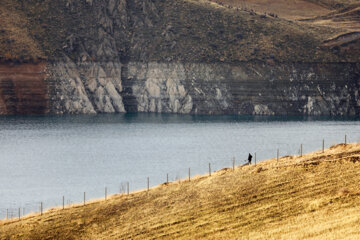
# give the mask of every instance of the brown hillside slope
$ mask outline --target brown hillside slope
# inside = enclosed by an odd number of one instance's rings
[[[221,3],[242,9],[251,9],[259,13],[277,13],[278,17],[292,20],[304,18],[315,17],[327,14],[332,11],[327,7],[322,6],[316,3],[311,2],[304,0],[291,1],[287,0],[211,0],[215,2]]]
[[[25,14],[21,11],[16,8],[17,5],[10,1],[4,0],[0,0],[0,55],[3,60],[14,59],[20,59],[23,61],[32,61],[37,58],[43,58],[45,57],[38,43],[34,39],[27,28],[28,20]]]
[[[311,19],[305,19],[310,23],[311,23],[324,26],[328,26],[341,29],[347,29],[350,31],[360,31],[360,3],[356,4],[355,6],[355,4],[350,7],[335,11],[323,16],[319,16],[315,18]]]
[[[357,0],[306,0],[306,1],[315,3],[321,6],[323,6],[332,9],[340,9],[342,8],[351,6],[352,4],[356,4],[360,2]]]
[[[257,12],[259,14],[275,14],[280,18],[288,19],[292,21],[297,20],[306,20],[307,23],[319,26],[329,27],[347,32],[352,31],[360,31],[360,11],[359,13],[360,2],[356,0],[299,0],[294,1],[284,0],[209,0],[222,5],[229,6],[241,9],[245,9]]]
[[[250,166],[239,167],[234,171],[226,169],[217,172],[210,176],[197,177],[187,181],[159,186],[148,191],[144,191],[124,196],[117,195],[106,201],[99,201],[83,206],[74,207],[63,210],[50,210],[42,216],[29,216],[19,221],[1,221],[0,226],[0,239],[7,239],[360,239],[360,191],[358,185],[360,178],[360,143],[351,145],[340,145],[330,148],[323,153],[319,152],[309,154],[302,157],[283,157],[278,162],[274,159]]]
[[[0,48],[11,52],[10,59],[21,62],[34,56],[54,61],[61,59],[65,55],[75,61],[79,61],[83,56],[84,50],[93,61],[118,61],[119,57],[125,61],[158,62],[200,62],[204,63],[223,62],[234,64],[245,61],[264,61],[271,59],[281,62],[357,62],[359,58],[358,54],[354,53],[344,56],[326,49],[319,48],[323,41],[347,32],[341,29],[337,29],[272,17],[222,6],[207,0],[145,1],[135,0],[130,4],[124,6],[118,3],[118,7],[121,11],[113,15],[100,10],[107,6],[106,1],[92,1],[92,6],[86,1],[47,0],[42,1],[32,0],[25,1],[17,0],[0,0],[3,11],[9,13],[4,17],[9,23],[11,28],[24,29],[23,36],[17,35],[12,39],[5,27],[0,27],[0,32],[5,29],[5,35],[0,35]],[[307,7],[299,12],[314,11],[315,15],[311,13],[308,17],[315,17],[321,14],[316,11],[327,14],[330,10],[312,3],[305,2]],[[98,46],[102,46],[108,33],[111,38],[114,46],[109,43],[103,54],[98,54]],[[7,60],[6,52],[0,52],[0,60]],[[18,48],[14,43],[24,41],[23,48]],[[106,34],[98,29],[107,29]],[[128,16],[122,17],[125,11]],[[273,2],[267,6],[275,6]],[[11,45],[5,43],[14,41]],[[276,0],[285,4],[283,0]],[[18,19],[22,21],[12,21]]]

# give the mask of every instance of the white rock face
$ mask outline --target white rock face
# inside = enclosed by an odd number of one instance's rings
[[[136,98],[138,104],[137,108],[139,112],[154,112],[185,113],[190,113],[193,105],[191,97],[185,89],[185,87],[182,82],[186,81],[185,70],[182,64],[165,64],[151,63],[147,64],[135,63],[129,63],[129,74],[128,78],[133,79],[134,83],[132,88],[133,90],[133,94]]]
[[[256,115],[274,115],[274,112],[270,110],[269,110],[268,106],[264,105],[260,105],[262,104],[258,105],[254,105],[254,109],[253,114]]]
[[[121,64],[119,63],[108,62],[103,64],[90,62],[83,62],[76,64],[70,61],[58,63],[48,67],[53,77],[51,77],[56,93],[54,100],[53,112],[58,113],[82,113],[86,114],[97,113],[106,113],[125,112],[125,110],[120,92],[122,91],[121,76]]]
[[[307,99],[307,103],[305,107],[304,108],[304,113],[309,113],[313,112],[314,104],[315,101],[314,100],[312,97],[308,97]]]
[[[76,64],[69,60],[63,62],[55,63],[48,66],[51,103],[51,112],[56,114],[69,113],[77,114],[84,113],[122,113],[127,111],[190,114],[250,114],[259,115],[292,114],[314,115],[327,114],[337,115],[344,114],[357,114],[354,105],[360,106],[359,93],[353,82],[345,83],[339,78],[347,76],[348,70],[328,72],[312,72],[305,66],[285,65],[280,68],[269,68],[260,64],[243,63],[238,66],[223,64],[177,63],[152,63],[132,62],[123,65],[118,62],[94,62],[80,61]]]
[[[84,114],[92,114],[96,112],[88,97],[84,86],[80,78],[80,75],[75,64],[69,63],[56,63],[49,67],[52,69],[50,78],[56,82],[56,93],[52,97],[56,102],[58,107],[56,108],[55,113],[59,113]]]

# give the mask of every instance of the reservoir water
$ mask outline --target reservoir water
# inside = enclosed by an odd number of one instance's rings
[[[18,208],[25,208],[25,213],[38,210],[42,201],[45,208],[62,205],[62,196],[65,196],[65,204],[78,203],[82,201],[84,191],[87,199],[100,198],[104,196],[104,188],[107,187],[109,194],[124,192],[128,181],[131,191],[147,188],[147,176],[150,180],[151,187],[165,182],[167,172],[171,181],[188,177],[188,168],[191,168],[191,175],[207,174],[209,162],[214,170],[232,166],[232,158],[235,157],[237,165],[244,164],[248,154],[256,152],[258,161],[275,157],[278,148],[281,155],[299,154],[300,144],[303,144],[303,152],[309,152],[321,149],[324,138],[326,147],[344,142],[345,133],[349,142],[358,142],[360,138],[360,123],[358,118],[335,118],[319,117],[315,118],[297,117],[212,116],[201,116],[161,114],[121,114],[117,115],[0,117],[0,219],[6,218],[6,209],[9,209],[9,216],[18,216]]]

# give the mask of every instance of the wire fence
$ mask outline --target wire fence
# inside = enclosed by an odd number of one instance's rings
[[[19,220],[27,215],[42,215],[46,209],[54,208],[61,209],[65,209],[77,205],[86,205],[91,199],[95,199],[95,196],[101,195],[94,193],[89,195],[86,191],[78,194],[82,196],[82,202],[80,202],[78,197],[77,200],[72,200],[68,197],[64,195],[59,197],[58,202],[51,201],[47,202],[46,201],[36,202],[32,204],[27,204],[23,206],[10,206],[7,208],[0,208],[0,219],[9,220]],[[208,176],[211,176],[215,172],[223,168],[230,168],[235,170],[236,166],[250,164],[255,166],[261,161],[257,152],[251,153],[252,157],[251,162],[248,162],[248,159],[242,159],[238,160],[234,157],[221,163],[222,167],[210,161],[207,166],[204,166],[205,171]],[[168,173],[164,173],[164,179],[163,183],[191,181],[191,179],[194,175],[191,168],[184,167],[173,176]],[[104,187],[103,192],[103,200],[107,202],[109,195],[114,194],[130,195],[132,192],[130,181],[124,181],[119,183],[118,189],[109,189],[108,187]],[[144,177],[143,182],[145,191],[150,191],[152,186],[153,187],[159,184],[153,184],[149,175],[148,177]],[[301,156],[306,152],[306,144],[299,144],[298,155]],[[283,156],[280,148],[274,150],[274,156],[278,161]],[[321,143],[321,152],[324,152],[326,147],[326,142],[324,138]],[[343,144],[348,144],[349,140],[348,136],[345,134]]]

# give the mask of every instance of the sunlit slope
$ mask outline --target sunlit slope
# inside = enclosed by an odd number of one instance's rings
[[[143,192],[133,193],[128,196],[113,196],[110,200],[94,202],[85,206],[80,206],[59,210],[51,210],[42,216],[30,216],[18,221],[0,222],[0,239],[7,239],[360,239],[360,144],[354,145],[339,145],[325,151],[309,154],[302,157],[283,157],[278,160],[272,159],[253,166],[237,167],[235,171],[224,169],[209,176],[196,177],[189,181],[183,181],[160,186]]]
[[[244,9],[256,12],[260,14],[271,16],[275,15],[279,18],[287,19],[292,21],[296,20],[303,21],[311,25],[326,27],[337,29],[340,33],[351,32],[360,30],[360,15],[359,10],[360,6],[360,2],[356,0],[209,0],[221,5],[240,9]]]

